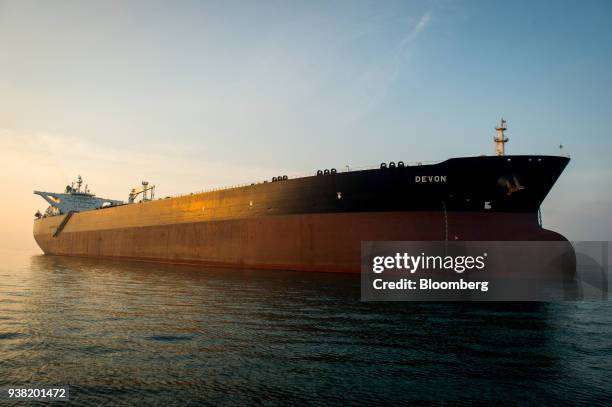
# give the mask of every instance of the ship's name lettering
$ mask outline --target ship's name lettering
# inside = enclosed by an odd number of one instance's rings
[[[418,183],[446,183],[447,181],[447,176],[445,175],[424,175],[420,176],[415,176],[415,182]]]

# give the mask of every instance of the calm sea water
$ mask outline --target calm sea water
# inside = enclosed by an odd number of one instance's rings
[[[491,403],[504,403],[609,405],[612,394],[612,306],[610,301],[554,304],[360,303],[359,276],[289,272],[228,270],[18,254],[3,255],[0,267],[0,385],[70,385],[71,402],[82,405],[174,404],[178,405],[311,404],[381,404],[439,400],[453,405],[481,400]]]

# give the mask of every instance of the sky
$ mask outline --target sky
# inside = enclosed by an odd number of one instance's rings
[[[606,1],[260,1],[0,1],[0,181],[2,188],[0,203],[1,245],[6,248],[37,250],[32,235],[33,213],[47,206],[32,190],[60,191],[80,174],[97,196],[125,200],[130,189],[146,179],[157,186],[158,197],[265,179],[281,174],[309,174],[320,168],[366,167],[389,161],[436,161],[452,157],[493,154],[493,128],[502,115],[509,122],[507,154],[560,154],[559,145],[573,159],[542,206],[544,226],[575,240],[612,240],[612,51],[612,2]]]

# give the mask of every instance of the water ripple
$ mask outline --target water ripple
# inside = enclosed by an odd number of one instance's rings
[[[7,260],[0,270],[0,349],[2,353],[0,385],[45,384],[70,384],[72,401],[78,405],[237,405],[252,404],[371,405],[443,402],[451,405],[475,402],[536,404],[539,400],[562,404],[602,405],[611,398],[612,308],[609,303],[525,304],[488,304],[360,303],[358,277],[344,275],[213,269],[43,256]]]

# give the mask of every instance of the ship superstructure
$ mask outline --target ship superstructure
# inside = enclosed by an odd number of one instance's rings
[[[39,191],[34,191],[34,194],[41,196],[44,200],[48,202],[50,206],[46,210],[44,215],[37,211],[37,217],[51,216],[55,215],[66,214],[70,212],[81,212],[124,204],[122,201],[96,197],[89,189],[87,184],[82,188],[83,180],[79,174],[76,182],[66,186],[64,193],[58,193]]]

